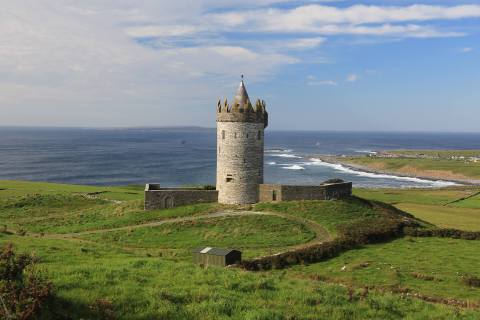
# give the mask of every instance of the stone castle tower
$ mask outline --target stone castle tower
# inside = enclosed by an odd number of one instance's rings
[[[268,124],[268,115],[264,101],[257,100],[254,108],[251,103],[244,84],[243,77],[233,102],[230,106],[226,99],[223,105],[219,99],[217,109],[217,172],[216,187],[219,192],[218,197],[219,203],[228,204],[251,204],[259,201],[259,184],[263,184],[264,146],[264,130]]]

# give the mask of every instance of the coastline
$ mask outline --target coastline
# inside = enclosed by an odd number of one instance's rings
[[[461,185],[472,186],[480,186],[480,180],[470,179],[453,179],[447,177],[443,178],[428,176],[409,174],[402,173],[393,171],[373,169],[365,166],[354,164],[347,162],[341,161],[341,158],[337,156],[317,155],[313,155],[310,157],[317,159],[330,164],[340,165],[348,169],[355,171],[369,173],[378,174],[382,174],[400,177],[410,178],[414,178],[436,182],[441,181],[450,182]]]

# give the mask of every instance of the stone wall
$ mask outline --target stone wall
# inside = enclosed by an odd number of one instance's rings
[[[217,122],[217,180],[216,187],[219,192],[218,201],[224,204],[246,204],[258,202],[259,197],[258,190],[258,185],[263,183],[264,139],[264,123],[236,122]]]
[[[257,191],[259,203],[260,202],[307,200],[325,200],[338,199],[352,194],[352,182],[344,182],[338,183],[324,184],[316,186],[298,186],[274,184],[260,184],[257,188],[253,187]],[[218,202],[219,191],[215,190],[205,190],[193,188],[162,188],[157,184],[147,184],[145,190],[145,200],[144,204],[145,210],[161,209],[199,203],[213,203]]]
[[[147,185],[145,191],[145,199],[144,206],[145,210],[162,209],[175,207],[185,205],[200,203],[214,203],[218,201],[218,191],[214,190],[204,190],[192,188],[162,188],[158,185]]]
[[[259,198],[260,202],[284,201],[307,200],[326,200],[337,199],[343,197],[352,195],[352,182],[343,182],[339,183],[325,184],[317,186],[297,186],[273,184],[261,184],[259,187]]]
[[[352,182],[342,182],[344,183],[340,183],[324,184],[321,186],[325,188],[325,199],[327,200],[334,199],[338,199],[343,197],[352,195]]]

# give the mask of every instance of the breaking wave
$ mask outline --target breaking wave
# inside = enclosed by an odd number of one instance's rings
[[[428,180],[419,178],[411,177],[406,177],[387,174],[369,172],[356,170],[345,166],[340,164],[331,163],[325,162],[319,159],[313,158],[308,162],[303,165],[316,165],[320,166],[329,167],[335,170],[359,176],[364,177],[382,179],[390,179],[394,180],[411,182],[416,183],[439,187],[458,185],[458,184],[450,181],[436,180]]]
[[[283,169],[292,170],[305,170],[305,168],[301,166],[297,165],[292,165],[290,166],[282,167]]]
[[[268,153],[289,153],[293,151],[294,150],[288,149],[266,149],[265,152]]]
[[[291,154],[284,153],[280,154],[271,154],[270,156],[276,157],[289,158],[301,159],[303,157],[298,156],[294,154]]]
[[[358,153],[370,154],[374,154],[378,153],[376,151],[368,150],[356,150],[353,152]]]

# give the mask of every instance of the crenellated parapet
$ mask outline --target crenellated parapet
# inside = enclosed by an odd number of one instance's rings
[[[265,101],[258,99],[257,100],[254,108],[247,96],[247,100],[243,103],[238,103],[236,98],[234,102],[231,106],[226,99],[223,103],[219,99],[217,106],[217,122],[242,122],[259,123],[263,123],[265,129],[268,124],[268,114],[266,110],[266,106]]]

